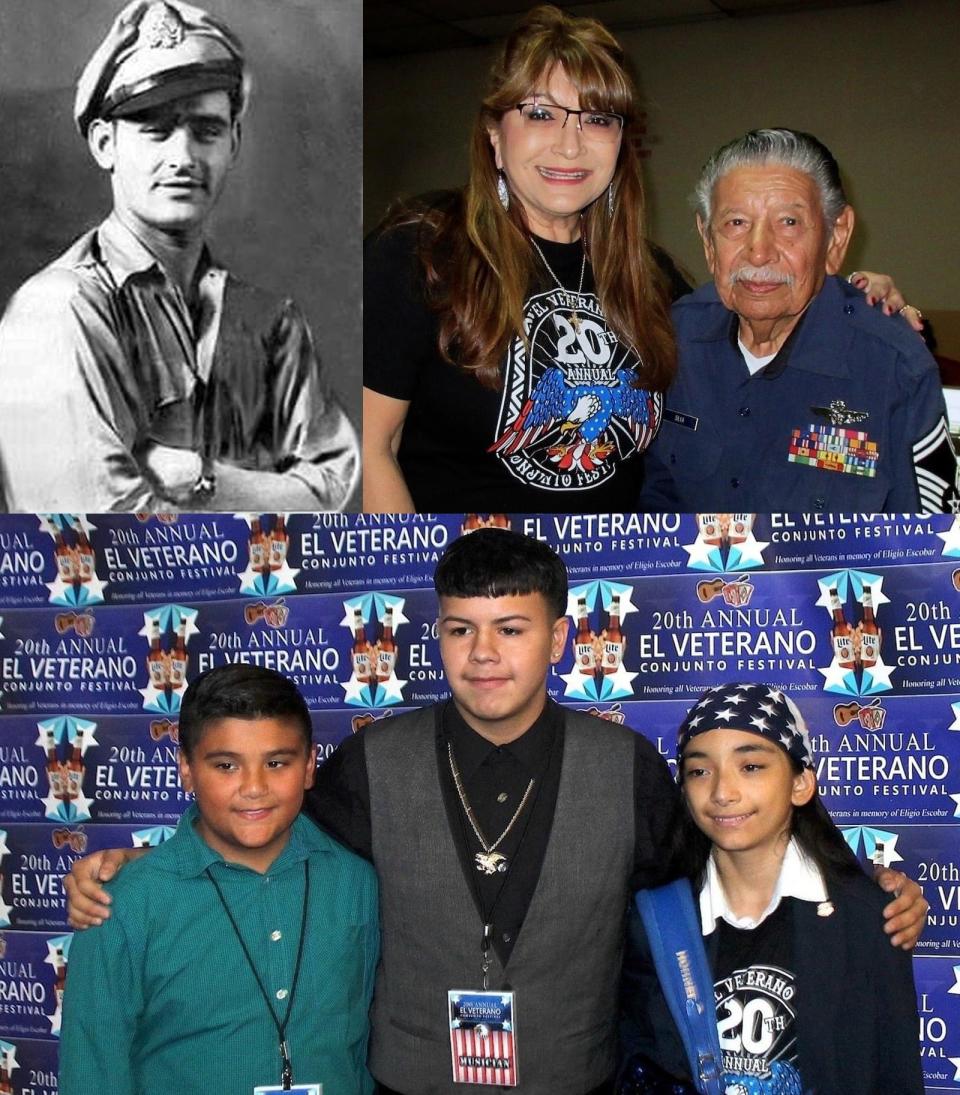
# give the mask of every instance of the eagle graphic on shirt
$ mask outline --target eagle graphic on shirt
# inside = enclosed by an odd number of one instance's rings
[[[647,447],[655,434],[661,414],[661,396],[637,386],[639,356],[609,329],[595,294],[573,295],[558,289],[533,296],[525,306],[525,339],[515,338],[507,355],[504,390],[496,436],[488,451],[496,455],[515,478],[541,489],[568,490],[589,489],[609,480],[624,460]]]

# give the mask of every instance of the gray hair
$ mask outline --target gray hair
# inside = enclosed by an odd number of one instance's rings
[[[714,188],[719,179],[736,168],[758,165],[775,164],[795,169],[811,177],[819,191],[822,211],[828,227],[832,227],[848,203],[843,189],[838,164],[828,148],[810,134],[785,128],[753,130],[724,146],[712,155],[702,170],[693,198],[696,209],[704,225],[709,225],[712,212],[712,197]]]

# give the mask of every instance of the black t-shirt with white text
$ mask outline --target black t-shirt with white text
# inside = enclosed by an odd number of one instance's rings
[[[714,992],[724,1072],[725,1095],[804,1095],[798,1063],[796,1019],[796,972],[793,951],[793,898],[787,898],[760,924],[754,929],[738,929],[719,918],[712,937],[705,940],[710,950],[715,977]]]
[[[571,512],[633,510],[643,478],[641,454],[651,442],[661,419],[662,396],[633,386],[641,363],[633,348],[623,345],[607,325],[596,295],[589,262],[584,270],[582,242],[564,244],[542,239],[536,241],[563,290],[544,269],[524,305],[525,341],[518,336],[511,341],[502,364],[502,389],[493,391],[441,358],[438,347],[438,319],[425,302],[422,275],[416,255],[417,226],[404,226],[368,239],[364,252],[364,386],[409,404],[397,458],[418,511]]]

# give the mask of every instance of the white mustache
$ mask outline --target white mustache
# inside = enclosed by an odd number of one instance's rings
[[[788,273],[780,272],[767,267],[758,268],[747,265],[732,271],[729,277],[729,283],[732,285],[739,281],[780,283],[792,286],[795,280],[794,276]]]

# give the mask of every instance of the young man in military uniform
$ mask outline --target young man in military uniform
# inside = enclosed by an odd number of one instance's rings
[[[333,509],[343,506],[353,487],[358,467],[354,429],[324,384],[307,323],[296,305],[243,283],[218,266],[204,243],[206,225],[241,147],[241,119],[248,100],[249,78],[241,43],[223,23],[187,3],[133,1],[119,15],[79,78],[73,115],[95,161],[110,176],[114,211],[14,294],[0,327],[0,482],[9,510],[290,509]]]

